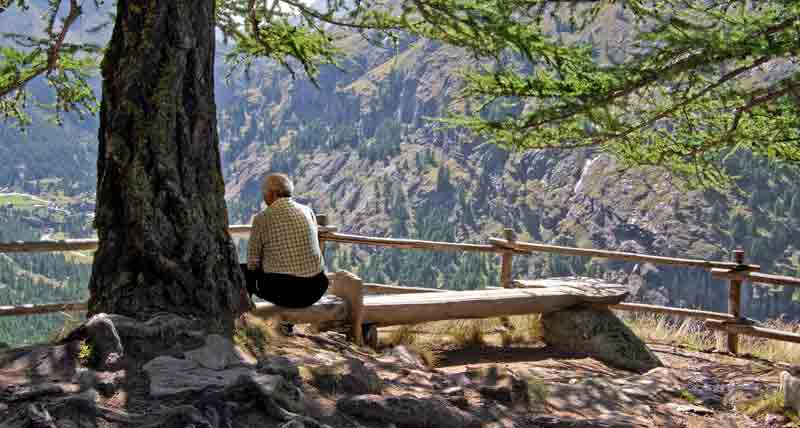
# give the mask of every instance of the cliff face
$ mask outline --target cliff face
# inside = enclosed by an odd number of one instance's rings
[[[395,51],[368,46],[359,36],[349,36],[341,42],[354,54],[343,72],[328,68],[319,77],[319,90],[306,81],[295,81],[269,66],[252,73],[250,80],[238,80],[231,89],[234,98],[220,107],[220,131],[226,167],[227,197],[233,220],[244,223],[258,210],[260,181],[270,170],[291,173],[303,198],[343,230],[363,234],[479,242],[511,226],[522,240],[667,255],[727,260],[736,246],[744,246],[750,261],[761,263],[765,271],[797,275],[800,264],[798,221],[797,173],[740,155],[727,166],[742,175],[737,188],[725,193],[687,190],[682,181],[660,169],[622,169],[610,156],[594,151],[545,151],[511,152],[486,144],[462,131],[442,128],[429,119],[453,111],[471,111],[473,105],[458,98],[458,72],[470,59],[457,50],[426,41],[406,41]],[[640,301],[723,310],[726,304],[726,284],[698,270],[541,255],[515,259],[515,278],[569,273],[604,276],[630,284]],[[497,259],[450,255],[420,255],[343,246],[328,252],[329,265],[357,270],[369,280],[461,289],[497,284]],[[789,290],[745,287],[746,315],[761,318],[800,314]],[[610,61],[620,48],[613,40],[624,38],[624,22],[611,17],[605,27],[582,35],[598,42],[597,55]],[[484,114],[504,114],[503,108],[491,107]]]

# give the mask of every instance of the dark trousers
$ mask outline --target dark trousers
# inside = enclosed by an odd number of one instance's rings
[[[301,277],[277,273],[265,273],[259,270],[255,271],[248,270],[246,264],[240,264],[246,278],[247,290],[250,295],[255,295],[278,306],[297,309],[311,306],[319,300],[327,290],[329,283],[324,271],[312,277]]]

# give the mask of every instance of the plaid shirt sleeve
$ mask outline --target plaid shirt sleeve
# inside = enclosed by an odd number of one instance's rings
[[[262,270],[262,259],[264,218],[260,215],[257,215],[253,220],[250,237],[248,244],[248,253],[247,264],[248,270]]]

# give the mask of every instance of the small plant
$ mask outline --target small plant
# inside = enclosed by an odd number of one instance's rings
[[[697,402],[697,397],[686,389],[681,389],[679,392],[679,397],[683,399],[688,402],[693,404]]]
[[[84,340],[82,340],[79,345],[78,359],[82,366],[88,366],[92,362],[93,354],[93,349],[91,345]]]

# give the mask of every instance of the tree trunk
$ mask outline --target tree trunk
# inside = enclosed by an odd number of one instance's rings
[[[99,247],[95,255],[90,286],[89,313],[114,313],[144,319],[158,312],[170,312],[206,320],[221,330],[230,332],[239,308],[239,293],[243,283],[235,248],[227,231],[228,222],[218,143],[214,94],[214,0],[118,0],[114,31],[102,65],[103,84],[99,136],[97,203],[95,224],[99,237]]]

